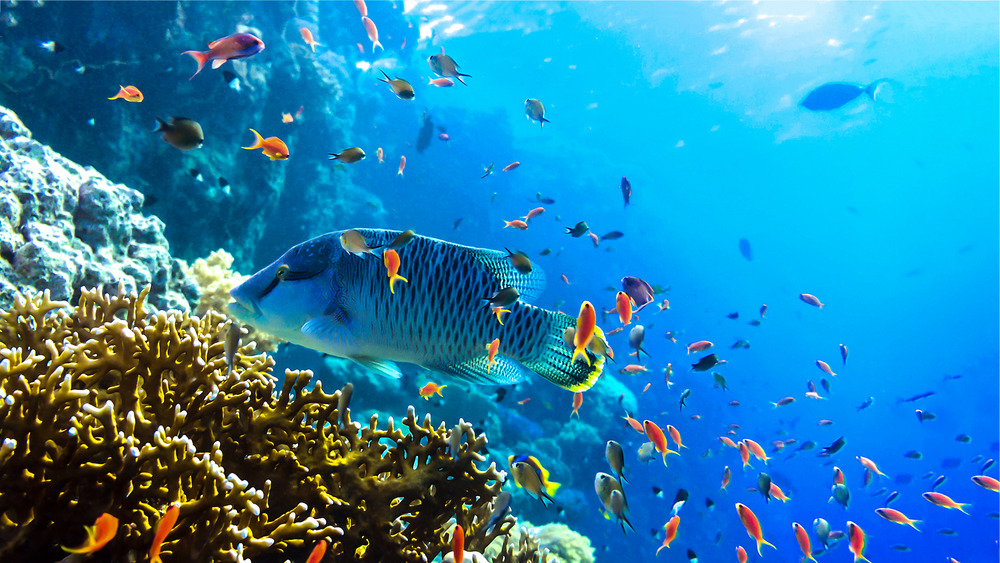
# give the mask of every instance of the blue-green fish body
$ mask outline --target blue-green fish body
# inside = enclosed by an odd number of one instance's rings
[[[417,235],[400,252],[400,272],[409,282],[396,284],[391,294],[386,268],[377,255],[354,256],[341,246],[342,231],[323,235],[293,247],[275,262],[258,272],[231,292],[230,312],[241,321],[289,341],[330,355],[352,359],[383,374],[399,376],[398,370],[391,362],[408,362],[479,384],[508,384],[523,380],[526,368],[567,389],[578,392],[593,386],[602,370],[604,357],[591,356],[592,367],[581,360],[571,362],[572,350],[562,341],[565,328],[575,325],[575,319],[519,301],[512,304],[501,325],[483,300],[507,287],[515,287],[523,300],[532,300],[544,289],[545,275],[537,266],[528,274],[518,273],[504,252],[468,247]],[[400,232],[357,228],[370,249],[386,248]],[[495,337],[501,341],[494,365],[488,366],[487,346]]]

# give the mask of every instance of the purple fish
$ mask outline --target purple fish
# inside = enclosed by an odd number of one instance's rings
[[[623,291],[634,301],[634,313],[640,311],[644,306],[653,301],[654,297],[654,293],[652,287],[645,281],[636,277],[626,276],[621,279]]]
[[[198,74],[208,62],[212,61],[212,68],[216,69],[222,66],[227,60],[245,58],[257,54],[265,48],[264,42],[250,33],[236,33],[211,42],[208,46],[210,50],[205,52],[191,50],[181,53],[192,56],[198,63],[198,68],[192,78]]]
[[[629,205],[632,192],[631,185],[628,179],[624,175],[621,180],[620,188],[621,188],[625,206]]]

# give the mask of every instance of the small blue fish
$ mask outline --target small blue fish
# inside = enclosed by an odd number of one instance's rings
[[[843,107],[863,94],[867,94],[875,102],[881,86],[891,82],[887,79],[879,79],[866,86],[854,83],[834,82],[824,84],[810,91],[800,103],[802,107],[812,111],[831,111]]]
[[[739,249],[742,256],[748,261],[753,261],[753,253],[750,244],[749,240],[745,238],[741,238],[739,241]]]

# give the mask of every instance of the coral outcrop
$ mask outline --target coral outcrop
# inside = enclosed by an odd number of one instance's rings
[[[13,112],[0,107],[0,307],[8,307],[19,289],[49,290],[54,299],[72,300],[80,286],[116,288],[121,283],[130,291],[150,285],[148,301],[160,309],[189,310],[189,300],[197,301],[197,287],[189,282],[180,263],[171,257],[160,219],[142,214],[143,195],[125,186],[111,182],[91,168],[77,165],[32,139],[30,132]]]
[[[76,308],[52,298],[50,293],[18,296],[0,320],[0,560],[54,561],[60,557],[59,545],[79,545],[84,527],[106,511],[120,520],[117,536],[91,559],[98,561],[142,560],[152,543],[155,522],[169,504],[180,504],[179,520],[163,546],[163,561],[303,561],[317,540],[329,539],[334,560],[424,562],[450,551],[448,526],[453,520],[467,529],[466,546],[476,551],[510,532],[516,521],[508,515],[487,532],[486,527],[502,477],[494,465],[480,469],[487,439],[462,422],[449,431],[443,423],[434,428],[428,415],[420,422],[411,406],[399,425],[372,417],[365,426],[351,421],[346,389],[328,395],[318,382],[310,388],[312,372],[286,371],[282,379],[271,374],[273,359],[244,347],[233,353],[231,367],[226,360],[228,321],[211,310],[201,317],[175,312],[150,313],[145,307],[148,291],[126,293],[120,288],[116,295],[84,290]],[[539,562],[533,541],[514,541],[507,544],[494,561]]]

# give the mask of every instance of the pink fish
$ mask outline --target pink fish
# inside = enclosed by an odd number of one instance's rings
[[[369,38],[373,43],[372,49],[373,53],[376,47],[381,48],[384,52],[384,48],[379,41],[377,28],[374,22],[366,16],[362,16],[362,22]]]
[[[802,301],[806,303],[817,307],[822,308],[824,304],[815,296],[811,294],[803,293],[799,297]]]
[[[436,78],[434,79],[430,79],[428,85],[432,85],[438,87],[450,87],[454,86],[454,82],[447,78]]]
[[[502,172],[505,172],[516,169],[520,165],[520,161],[516,161],[509,164],[502,169]]]
[[[816,360],[815,363],[819,369],[831,376],[836,376],[837,374],[833,372],[829,365],[825,362],[821,360]]]
[[[216,69],[222,66],[227,60],[245,58],[257,54],[265,48],[263,41],[249,33],[237,33],[214,41],[208,45],[210,51],[204,52],[190,50],[182,53],[193,57],[198,63],[198,68],[189,80],[198,74],[208,61],[212,61],[212,68]]]

